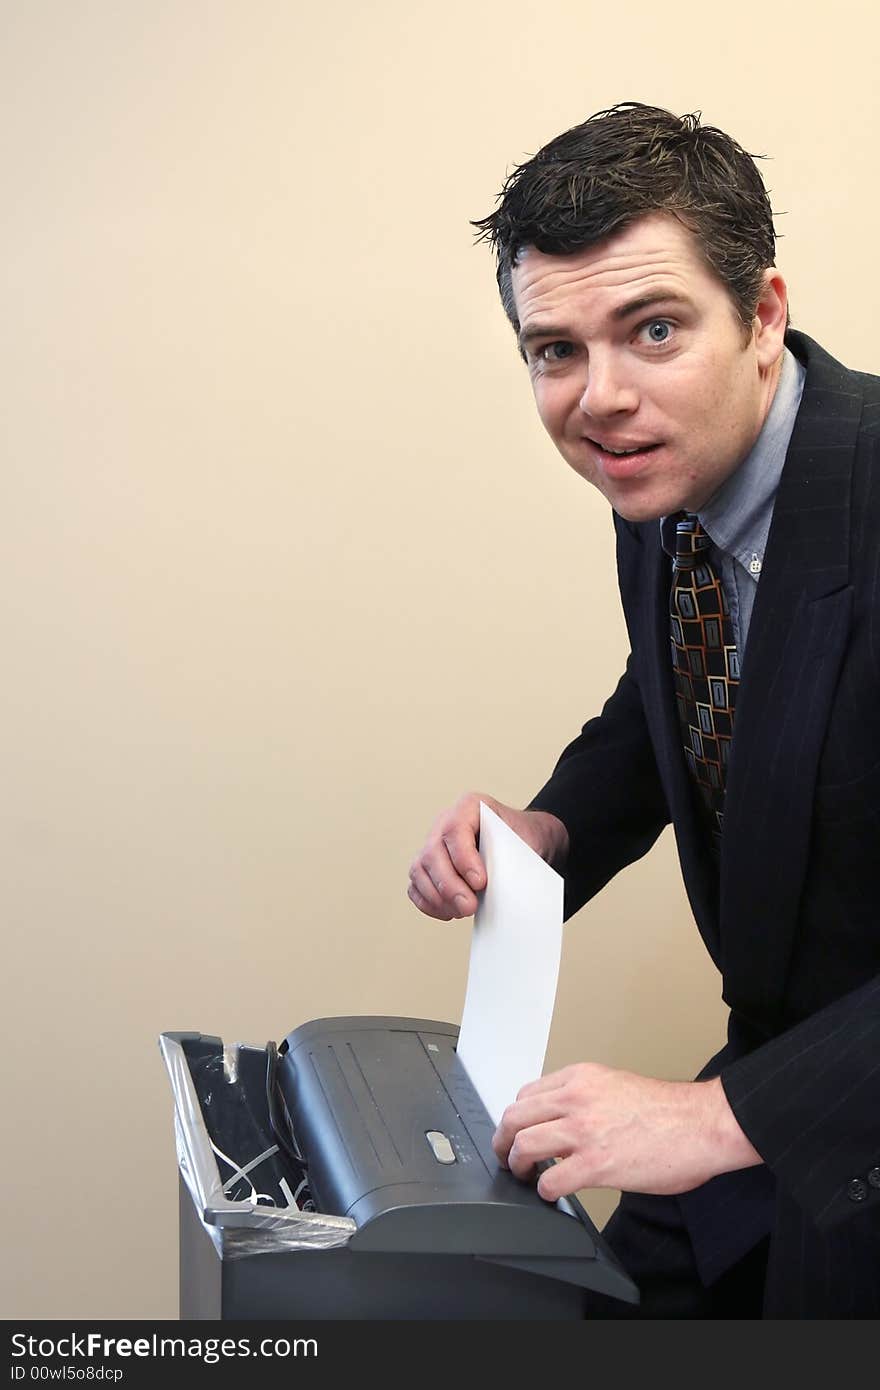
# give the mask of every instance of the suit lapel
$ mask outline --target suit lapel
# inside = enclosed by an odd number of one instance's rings
[[[852,600],[849,575],[851,477],[862,402],[854,377],[803,335],[791,334],[790,345],[808,363],[805,388],[778,492],[743,665],[728,774],[721,870],[721,959],[726,1001],[758,1020],[772,1022],[781,1004],[807,861],[817,768],[839,670],[847,643]]]

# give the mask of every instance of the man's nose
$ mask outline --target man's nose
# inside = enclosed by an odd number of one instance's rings
[[[632,413],[638,406],[638,393],[632,380],[621,368],[620,364],[607,359],[599,359],[591,356],[587,371],[587,378],[579,403],[580,411],[593,418],[606,418],[619,413]]]

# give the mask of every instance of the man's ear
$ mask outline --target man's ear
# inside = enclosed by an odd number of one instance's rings
[[[784,346],[784,337],[788,320],[788,301],[787,288],[784,278],[774,266],[764,271],[764,282],[753,320],[753,332],[759,366],[767,371],[778,361]]]

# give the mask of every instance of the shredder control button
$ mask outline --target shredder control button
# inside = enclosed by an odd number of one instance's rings
[[[437,1131],[426,1131],[426,1137],[436,1160],[442,1164],[451,1164],[456,1162],[456,1157],[449,1139],[444,1133]]]

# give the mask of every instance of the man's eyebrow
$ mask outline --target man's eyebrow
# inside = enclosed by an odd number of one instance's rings
[[[672,304],[689,305],[691,301],[685,295],[672,291],[665,292],[661,290],[650,293],[630,301],[614,309],[611,316],[613,320],[619,321],[659,304]]]
[[[526,329],[521,329],[517,336],[518,345],[521,352],[531,342],[537,339],[542,338],[557,340],[568,340],[571,330],[564,327],[559,327],[549,324],[534,324]]]

